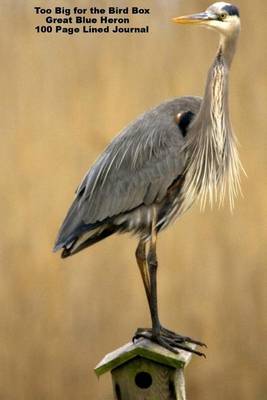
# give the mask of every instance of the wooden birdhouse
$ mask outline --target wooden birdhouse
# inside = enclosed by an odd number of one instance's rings
[[[111,371],[112,378],[114,399],[117,400],[185,400],[184,368],[189,362],[191,358],[191,353],[179,350],[179,354],[173,353],[154,343],[147,339],[140,339],[134,343],[129,343],[111,353],[107,354],[95,368],[95,373],[99,376],[108,371]]]

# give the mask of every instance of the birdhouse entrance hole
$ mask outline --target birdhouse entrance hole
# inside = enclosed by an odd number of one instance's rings
[[[146,389],[150,387],[152,383],[152,379],[151,375],[147,372],[141,372],[143,371],[139,372],[138,372],[135,377],[135,383],[138,387],[142,389]]]

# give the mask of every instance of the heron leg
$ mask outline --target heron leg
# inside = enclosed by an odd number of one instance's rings
[[[151,296],[150,289],[150,280],[148,271],[147,267],[146,252],[146,243],[142,240],[141,239],[136,250],[136,258],[137,262],[141,275],[145,290],[147,299],[148,301],[149,307],[150,309],[150,300]]]
[[[152,330],[155,335],[158,335],[160,331],[160,324],[158,315],[157,294],[157,280],[156,278],[158,262],[157,263],[156,248],[156,243],[155,216],[154,212],[151,228],[151,235],[148,254],[146,257],[146,243],[141,239],[136,250],[136,258],[141,274],[147,298],[149,306],[152,322]]]
[[[150,306],[152,325],[152,337],[155,338],[159,336],[161,327],[160,324],[158,312],[157,286],[157,274],[158,264],[156,252],[156,241],[157,239],[155,231],[152,226],[152,230],[149,250],[147,258],[150,280],[150,291],[151,293]]]
[[[150,309],[152,324],[152,329],[138,328],[134,336],[133,340],[140,338],[147,338],[157,343],[170,351],[177,353],[179,349],[185,350],[203,357],[205,354],[194,349],[196,345],[205,346],[204,343],[194,340],[189,337],[177,334],[161,326],[158,313],[157,284],[157,274],[158,264],[156,250],[156,246],[157,236],[154,221],[151,228],[151,234],[148,253],[146,258],[146,253],[145,242],[140,241],[136,251],[136,257],[143,281]]]

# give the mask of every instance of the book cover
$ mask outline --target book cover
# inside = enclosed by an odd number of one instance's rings
[[[109,375],[97,380],[93,368],[105,354],[130,341],[137,327],[150,326],[150,317],[142,282],[135,259],[136,238],[130,235],[115,235],[65,260],[52,251],[58,230],[74,197],[74,193],[84,175],[115,136],[142,113],[169,99],[186,95],[203,96],[208,72],[217,51],[220,34],[197,27],[173,24],[172,17],[205,11],[210,1],[139,0],[91,1],[79,0],[1,0],[1,30],[0,41],[1,63],[1,148],[1,189],[0,300],[0,399],[49,399],[112,399],[112,391]],[[266,203],[266,15],[262,1],[238,0],[242,29],[230,75],[229,97],[231,122],[238,138],[240,158],[247,174],[241,177],[243,196],[238,196],[232,214],[227,203],[222,208],[208,207],[201,213],[197,203],[158,237],[158,274],[159,310],[164,325],[176,331],[202,340],[208,344],[207,360],[193,359],[187,374],[187,391],[189,399],[233,398],[243,400],[265,398],[267,358],[264,346],[266,335]]]

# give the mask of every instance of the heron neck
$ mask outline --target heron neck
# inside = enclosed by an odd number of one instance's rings
[[[221,119],[221,125],[225,126],[224,122],[229,121],[228,102],[228,81],[229,71],[235,53],[238,36],[238,32],[229,38],[222,35],[220,41],[216,56],[210,68],[208,73],[205,91],[201,107],[195,121],[196,125],[201,126],[203,132],[210,124],[214,125],[214,116],[216,116],[218,125],[219,119]]]
[[[204,96],[199,112],[188,131],[185,149],[188,156],[186,179],[183,190],[186,194],[183,209],[187,209],[196,197],[200,198],[203,207],[208,197],[211,203],[218,198],[222,203],[227,188],[231,206],[235,197],[239,190],[239,174],[240,164],[234,135],[232,131],[229,115],[228,98],[228,81],[229,69],[234,55],[235,47],[235,42],[221,39],[220,45],[214,61],[209,69]],[[217,187],[219,191],[217,197]]]
[[[207,78],[204,96],[199,112],[195,119],[194,124],[200,134],[205,136],[210,134],[215,129],[214,123],[221,125],[223,124],[218,123],[228,117],[228,82],[229,68],[227,63],[226,63],[223,51],[221,47],[219,47],[216,57],[209,70]],[[217,133],[217,137],[222,133],[219,129]]]
[[[236,49],[237,42],[239,34],[239,31],[237,31],[230,36],[232,37],[228,37],[221,35],[220,39],[219,50],[218,48],[217,58],[219,53],[221,53],[222,58],[223,56],[224,61],[228,68],[230,68]]]

